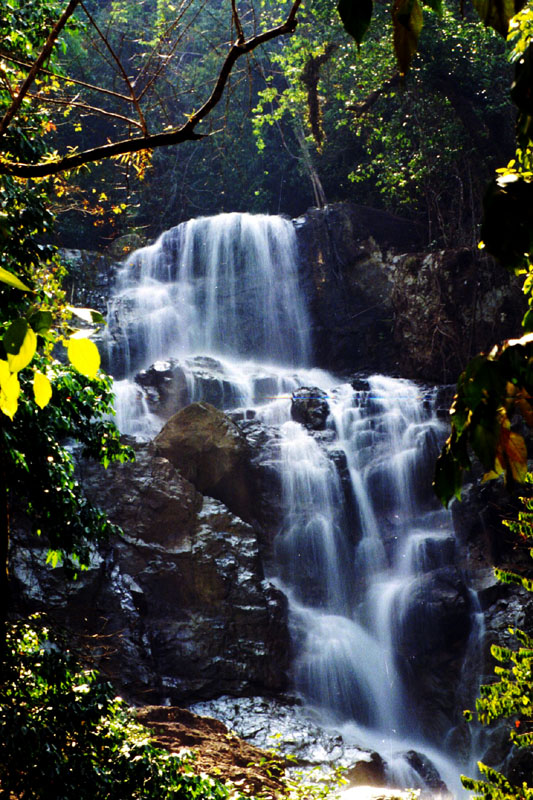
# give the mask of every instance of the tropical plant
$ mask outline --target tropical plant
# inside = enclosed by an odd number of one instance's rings
[[[480,246],[496,257],[508,270],[525,277],[523,288],[529,307],[522,324],[526,332],[522,337],[495,346],[489,353],[477,356],[459,378],[457,392],[450,411],[452,432],[438,460],[435,479],[435,491],[446,505],[453,496],[460,498],[463,473],[471,467],[470,449],[478,457],[485,469],[485,479],[502,476],[507,480],[524,482],[527,472],[527,451],[523,436],[512,429],[513,414],[520,415],[528,427],[533,427],[533,129],[533,108],[531,102],[533,35],[533,6],[531,2],[508,21],[511,59],[515,65],[515,79],[512,89],[512,97],[518,108],[516,156],[505,168],[501,168],[487,190],[484,199],[484,218],[481,230],[482,241]]]
[[[72,573],[89,563],[88,539],[104,537],[112,529],[106,517],[87,502],[75,477],[74,458],[69,442],[79,440],[87,454],[106,464],[113,460],[130,458],[130,450],[121,446],[118,432],[110,420],[112,409],[111,380],[99,372],[100,358],[96,345],[90,339],[93,323],[103,323],[101,315],[89,309],[75,309],[68,304],[60,284],[66,272],[55,248],[46,243],[51,237],[54,217],[48,206],[50,181],[28,182],[4,175],[0,180],[0,618],[4,622],[8,607],[8,562],[11,519],[17,511],[30,517],[34,532],[48,536],[51,562],[63,560]],[[20,79],[18,59],[33,54],[41,41],[42,29],[59,10],[53,0],[39,4],[7,4],[18,24],[11,28],[2,14],[0,26],[14,61],[0,76],[0,114],[8,115],[14,95],[7,90],[11,81]],[[46,137],[50,122],[46,108],[29,109],[23,102],[16,121],[6,128],[2,148],[16,158],[47,158]],[[45,87],[52,78],[48,75],[43,79]]]
[[[480,695],[476,702],[475,715],[480,724],[487,725],[504,719],[513,721],[510,731],[510,743],[518,748],[530,748],[533,744],[533,637],[518,629],[508,629],[515,642],[515,649],[495,644],[491,645],[491,654],[497,662],[494,671],[496,678],[494,682],[481,686]],[[462,782],[466,789],[475,792],[475,798],[490,798],[494,800],[509,800],[513,798],[533,799],[533,788],[526,780],[516,784],[495,769],[479,761],[478,766],[484,780],[462,777]],[[525,544],[530,543],[533,538],[533,497],[524,497],[516,520],[504,520],[504,524]],[[533,579],[508,570],[496,569],[495,573],[500,581],[521,586],[529,592],[533,591]],[[527,473],[526,484],[529,488],[533,482],[533,474]],[[473,719],[472,711],[466,711],[465,715],[468,720]]]
[[[150,731],[136,721],[134,712],[95,671],[82,667],[63,641],[37,617],[25,622],[20,622],[9,627],[3,678],[0,690],[0,797],[24,800],[137,800],[141,798],[223,800],[230,796],[230,788],[209,776],[194,774],[194,762],[190,753],[179,756],[160,749],[153,744]],[[240,796],[233,791],[232,798]]]

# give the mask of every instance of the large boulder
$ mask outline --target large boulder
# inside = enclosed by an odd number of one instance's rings
[[[113,522],[122,526],[125,534],[94,551],[92,563],[75,582],[68,581],[61,568],[53,569],[46,562],[46,542],[21,533],[13,543],[11,558],[13,591],[21,611],[45,610],[60,624],[92,638],[94,658],[127,697],[135,702],[176,702],[226,693],[235,695],[284,690],[288,665],[288,640],[285,597],[264,579],[256,531],[219,501],[205,497],[150,445],[138,448],[136,463],[112,464],[106,472],[96,465],[83,464],[82,473],[91,498],[104,508]]]
[[[244,520],[250,521],[254,518],[253,495],[250,477],[250,457],[247,442],[238,426],[223,412],[206,402],[193,403],[176,413],[165,425],[154,441],[156,452],[171,462],[201,493],[219,500]]]

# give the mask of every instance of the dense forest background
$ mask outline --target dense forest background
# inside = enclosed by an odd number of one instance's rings
[[[400,79],[391,41],[389,8],[379,3],[368,35],[360,51],[344,30],[333,5],[321,2],[300,10],[297,32],[289,39],[279,39],[241,60],[230,79],[229,90],[203,129],[206,139],[154,151],[148,167],[133,160],[105,162],[75,177],[83,196],[59,186],[57,201],[59,241],[68,247],[103,248],[121,233],[137,232],[148,239],[190,217],[233,211],[280,213],[296,217],[311,206],[340,201],[374,206],[422,223],[429,246],[476,245],[483,189],[496,167],[507,163],[514,151],[514,116],[509,96],[511,74],[501,37],[456,8],[426,15],[417,55],[407,79]],[[119,93],[125,81],[111,53],[115,53],[146,86],[149,119],[165,127],[181,124],[191,109],[205,102],[234,31],[231,14],[223,3],[173,5],[149,0],[142,2],[93,2],[85,4],[101,30],[90,29],[90,39],[72,32],[59,62],[65,73],[85,84],[104,87],[110,94],[95,91],[78,115],[64,109],[59,94],[51,104],[54,142],[61,149],[105,142],[119,125],[128,128],[128,123],[117,118],[115,93]],[[252,7],[239,9],[243,26],[260,30],[279,21],[282,5],[271,1],[262,3],[260,19]]]

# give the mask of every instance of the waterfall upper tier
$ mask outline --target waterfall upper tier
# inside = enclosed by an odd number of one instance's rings
[[[134,252],[118,275],[117,288],[109,308],[111,364],[128,375],[145,368],[157,360],[194,354],[236,356],[254,358],[278,364],[307,365],[310,358],[310,324],[308,312],[298,284],[298,262],[295,230],[291,222],[280,217],[234,213],[192,220],[164,233],[155,244]]]

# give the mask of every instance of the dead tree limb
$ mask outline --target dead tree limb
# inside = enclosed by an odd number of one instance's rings
[[[186,123],[180,127],[169,131],[165,130],[158,133],[125,139],[90,148],[78,153],[71,153],[54,160],[34,164],[14,162],[0,156],[0,174],[4,174],[24,178],[43,177],[75,169],[83,165],[113,157],[201,139],[207,135],[196,132],[196,127],[207,117],[220,101],[233,68],[239,58],[251,52],[261,45],[280,36],[293,33],[297,25],[297,13],[302,0],[294,0],[286,20],[279,25],[242,42],[238,41],[232,44],[223,62],[214,87],[206,102],[196,111],[192,113]],[[34,77],[39,71],[33,66]]]

